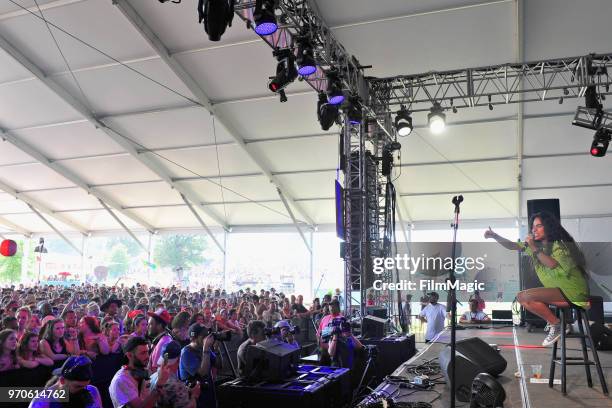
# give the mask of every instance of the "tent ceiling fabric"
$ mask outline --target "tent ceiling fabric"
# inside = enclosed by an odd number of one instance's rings
[[[156,159],[175,182],[191,190],[202,204],[231,225],[291,224],[291,220],[276,191],[256,162],[236,144],[226,127],[194,102],[194,96],[110,0],[37,0],[47,20],[165,86],[158,85],[54,28],[53,32],[78,81],[77,87],[44,22],[7,1],[0,4],[0,35],[95,114],[102,121],[135,143],[140,154]],[[206,94],[217,110],[247,142],[248,149],[277,177],[291,196],[317,224],[334,223],[333,182],[338,164],[338,127],[324,133],[316,120],[316,95],[305,82],[296,82],[287,88],[289,100],[284,104],[267,91],[267,82],[277,66],[270,49],[236,18],[219,43],[209,42],[191,2],[161,4],[150,0],[131,0],[130,4]],[[517,61],[518,51],[515,0],[433,0],[372,2],[367,0],[316,1],[323,17],[346,49],[364,64],[374,65],[366,74],[378,76],[415,73]],[[462,216],[471,219],[516,217],[518,204],[517,161],[518,132],[516,104],[448,113],[448,128],[442,135],[433,135],[424,127],[426,114],[415,114],[416,132],[402,140],[401,167],[396,174],[397,192],[412,221],[445,220],[452,217],[448,192],[467,192]],[[175,190],[93,125],[0,49],[0,130],[7,131],[54,160],[155,228],[196,228],[200,225]],[[610,156],[595,161],[587,155],[592,133],[570,125],[578,100],[567,100],[563,105],[553,102],[525,104],[523,183],[522,199],[560,197],[563,215],[607,214],[612,192]],[[543,0],[524,3],[523,56],[527,60],[610,52],[612,2],[605,0]],[[0,144],[0,181],[89,230],[121,230],[96,198],[6,141]],[[50,229],[22,201],[0,192],[0,215],[28,231],[46,232]],[[211,226],[219,225],[198,208],[199,215]],[[134,221],[119,215],[129,228],[140,228]],[[575,156],[533,157],[548,154],[584,153]],[[19,0],[24,7],[36,7],[34,0]],[[62,231],[75,229],[51,219]]]

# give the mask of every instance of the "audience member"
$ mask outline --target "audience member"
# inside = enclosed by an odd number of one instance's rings
[[[149,362],[149,343],[145,338],[139,337],[130,337],[123,349],[128,360],[128,364],[122,367],[117,371],[112,379],[109,389],[110,397],[113,404],[114,408],[128,407],[139,408],[151,407],[161,398],[161,389],[169,378],[171,368],[162,364],[162,370],[157,374],[155,387],[150,387],[149,376],[149,371],[146,369]]]
[[[444,325],[446,313],[446,307],[438,303],[439,295],[435,292],[433,292],[428,295],[429,300],[429,304],[423,308],[419,315],[421,320],[427,323],[427,329],[425,335],[425,341],[428,342],[432,341],[438,334],[444,330]]]
[[[158,370],[151,375],[150,383],[152,388],[156,388],[158,378],[163,370],[167,369],[169,373],[167,381],[161,388],[160,397],[156,403],[156,407],[195,408],[196,408],[198,399],[200,395],[200,383],[194,383],[192,389],[184,382],[180,380],[178,374],[181,351],[181,345],[176,341],[172,341],[163,346],[162,355],[158,363]]]
[[[20,367],[29,368],[35,368],[40,365],[49,366],[53,366],[54,362],[52,359],[39,352],[39,338],[37,333],[30,332],[26,332],[20,339],[17,350],[17,361]]]
[[[220,369],[222,368],[220,352],[215,351],[215,340],[213,334],[208,334],[209,330],[204,326],[195,322],[189,329],[190,343],[182,349],[181,353],[179,370],[180,380],[192,383],[199,382],[201,389],[201,394],[198,400],[198,406],[209,407],[216,407],[217,406],[214,382],[213,368]]]
[[[15,330],[5,329],[0,332],[0,372],[6,371],[19,368],[16,350],[17,348],[17,336]]]
[[[161,351],[164,345],[173,340],[168,331],[168,327],[171,322],[171,317],[167,310],[163,309],[157,309],[156,312],[149,312],[148,330],[149,338],[152,339],[152,346],[153,348],[148,368],[150,372],[156,372],[158,367],[157,362],[161,355]]]
[[[257,320],[253,320],[248,324],[247,331],[248,339],[243,342],[239,347],[237,355],[238,365],[238,374],[243,378],[248,378],[252,374],[247,371],[247,355],[248,347],[256,344],[266,339],[265,334],[265,329],[266,325],[263,321]]]
[[[65,361],[61,368],[56,369],[53,373],[54,377],[47,383],[46,390],[53,391],[65,390],[67,402],[63,402],[54,398],[54,393],[50,393],[51,398],[41,399],[34,399],[29,406],[31,408],[49,408],[58,406],[65,407],[103,408],[101,397],[97,388],[90,384],[93,374],[91,360],[86,356],[72,356]]]
[[[73,351],[69,349],[69,347],[64,339],[65,327],[63,320],[58,318],[59,319],[54,319],[48,322],[44,327],[39,345],[41,354],[42,354],[54,361],[54,367],[56,368],[60,367]]]

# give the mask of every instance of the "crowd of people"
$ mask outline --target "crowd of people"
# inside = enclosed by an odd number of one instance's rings
[[[297,348],[301,346],[294,337],[293,322],[300,319],[316,330],[321,364],[350,368],[365,362],[367,349],[352,333],[350,322],[341,313],[343,298],[340,290],[315,299],[307,306],[302,295],[286,295],[273,290],[253,290],[249,288],[230,293],[209,287],[193,292],[176,287],[160,288],[138,284],[132,287],[81,284],[68,287],[56,286],[11,287],[3,289],[0,304],[0,386],[15,385],[45,386],[50,390],[65,390],[70,393],[70,406],[104,407],[217,407],[215,381],[219,373],[230,364],[227,347],[223,353],[219,332],[238,341],[234,355],[237,366],[236,375],[246,378],[246,349],[270,338],[270,328],[283,341]],[[432,340],[444,327],[446,307],[438,303],[437,294],[431,293],[421,298],[421,310],[418,315],[427,324],[426,341]],[[484,303],[478,295],[470,304],[471,310],[462,316],[461,323],[485,321]],[[401,307],[409,325],[412,318],[411,295],[407,296]],[[33,401],[31,407],[54,406],[48,401]],[[10,384],[11,373],[18,373],[19,383]]]
[[[286,295],[273,289],[256,291],[249,288],[230,293],[209,287],[193,292],[176,287],[156,288],[138,284],[132,287],[83,284],[66,288],[59,286],[10,287],[3,289],[0,305],[0,377],[12,371],[25,371],[26,378],[32,378],[27,373],[34,370],[48,372],[50,379],[45,385],[50,389],[70,390],[70,400],[83,406],[111,406],[149,407],[155,406],[196,407],[216,407],[214,379],[223,365],[221,345],[213,333],[228,332],[235,337],[254,344],[265,328],[275,327],[288,334],[291,319],[300,318],[312,319],[315,324],[339,311],[340,291],[321,300],[316,297],[308,308],[302,295]],[[102,357],[113,357],[116,364],[107,389],[97,389],[91,383],[96,374],[93,369]],[[48,401],[33,401],[31,407],[51,406]],[[238,368],[241,372],[244,367],[238,354]]]

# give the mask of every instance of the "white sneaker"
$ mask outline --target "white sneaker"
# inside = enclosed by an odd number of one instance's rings
[[[542,346],[547,347],[557,342],[561,335],[561,327],[560,323],[555,325],[550,325],[550,330],[547,335],[542,344]]]
[[[549,332],[551,327],[551,326],[548,322],[544,328],[544,331],[547,332]]]

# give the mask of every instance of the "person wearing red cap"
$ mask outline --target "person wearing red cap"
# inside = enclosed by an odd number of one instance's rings
[[[148,326],[149,337],[153,339],[152,344],[153,348],[148,367],[150,372],[155,372],[158,367],[157,363],[161,355],[161,351],[166,344],[173,340],[168,331],[168,327],[172,318],[166,309],[159,309],[154,312],[148,312],[149,320]]]

